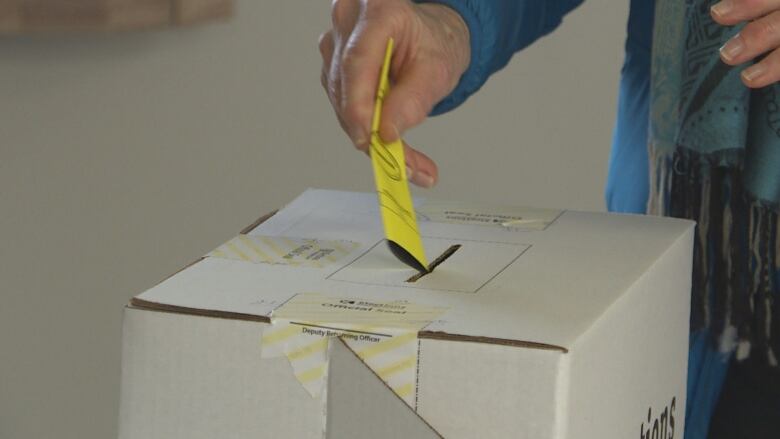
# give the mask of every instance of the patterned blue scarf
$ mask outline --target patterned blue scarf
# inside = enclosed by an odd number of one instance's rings
[[[777,365],[776,353],[780,347],[780,325],[772,323],[780,320],[780,307],[774,305],[776,286],[778,210],[780,206],[780,86],[776,85],[752,91],[742,83],[739,74],[745,66],[731,67],[719,60],[718,49],[741,28],[728,28],[713,22],[709,8],[716,1],[700,0],[657,0],[653,47],[651,82],[651,113],[649,147],[651,167],[651,192],[648,209],[650,213],[691,219],[699,222],[695,240],[691,329],[710,328],[723,352],[736,351],[738,359],[759,355],[772,365]]]

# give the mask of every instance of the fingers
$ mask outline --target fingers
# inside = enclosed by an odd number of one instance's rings
[[[714,20],[723,25],[734,25],[746,21],[756,19],[780,8],[780,0],[722,0],[711,7],[711,14]]]
[[[331,19],[334,30],[340,35],[349,35],[354,27],[360,14],[360,8],[361,8],[359,0],[333,0],[331,10]]]
[[[780,80],[780,36],[780,11],[774,11],[746,25],[741,32],[728,41],[720,50],[721,57],[724,62],[731,65],[738,65],[754,59],[765,53],[770,52],[767,56],[752,66],[745,69],[741,74],[743,82],[749,87],[754,88],[764,87]]]
[[[775,11],[765,16],[746,25],[741,32],[728,41],[720,50],[721,57],[726,64],[735,65],[751,60],[764,53],[780,46],[780,11]]]
[[[436,103],[447,94],[457,81],[452,79],[444,67],[443,53],[450,54],[431,31],[441,24],[436,14],[430,14],[432,18],[425,22],[413,5],[406,0],[334,0],[332,6],[333,29],[320,36],[319,49],[323,59],[321,81],[341,125],[358,150],[368,151],[376,93],[388,38],[393,37],[396,43],[391,68],[391,89],[385,98],[380,135],[386,141],[396,141],[403,131],[423,121]],[[421,187],[432,187],[438,179],[437,165],[424,154],[405,144],[408,180]]]
[[[404,2],[395,1],[369,2],[362,2],[358,0],[334,0],[332,8],[333,29],[322,36],[320,40],[320,50],[323,57],[323,68],[321,80],[339,120],[344,130],[358,149],[365,151],[369,144],[371,120],[373,115],[375,95],[388,38],[394,33],[389,17],[396,13],[392,12],[409,6]]]
[[[389,29],[381,26],[373,26],[370,21],[361,21],[350,37],[345,46],[340,62],[338,75],[340,83],[341,93],[339,105],[339,109],[346,125],[346,130],[355,145],[367,144],[370,137],[371,122],[374,110],[374,102],[386,46],[389,36]],[[383,112],[383,118],[387,117]]]
[[[340,75],[340,61],[343,56],[344,46],[352,33],[360,14],[360,10],[361,6],[359,0],[334,0],[332,3],[332,13],[331,15],[333,27],[331,34],[333,42],[333,48],[327,72],[329,95],[332,104],[338,115],[343,128],[345,127],[343,116],[340,111],[341,88]]]
[[[334,49],[334,41],[332,31],[327,31],[320,35],[319,40],[319,48],[323,61],[323,67],[321,73],[321,83],[329,98],[331,98],[331,92],[328,79],[329,73],[331,67]]]
[[[776,49],[770,53],[759,62],[745,69],[741,74],[742,80],[748,87],[755,88],[763,87],[774,83],[780,81],[780,49]]]
[[[414,149],[404,142],[405,158],[407,169],[407,179],[414,184],[420,187],[427,188],[432,188],[438,182],[438,170],[437,166],[433,160],[423,153]]]
[[[378,82],[388,39],[394,36],[395,48],[392,63],[394,67],[402,63],[401,56],[405,37],[404,30],[412,19],[412,10],[406,2],[385,2],[367,3],[363,9],[357,25],[346,43],[342,57],[340,74],[342,91],[341,102],[343,117],[348,127],[348,134],[357,145],[370,139],[370,131]],[[386,120],[389,116],[383,112],[381,117]],[[389,95],[395,92],[392,86]]]
[[[383,59],[385,45],[390,34],[385,24],[387,20],[369,20],[365,11],[375,9],[383,3],[369,3],[356,0],[334,0],[331,15],[334,27],[320,42],[320,50],[323,55],[322,81],[340,124],[356,148],[367,152],[377,82]]]
[[[342,128],[345,132],[349,133],[349,126],[346,122],[342,110],[341,73],[340,61],[345,46],[353,31],[359,18],[361,6],[359,0],[334,0],[332,4],[332,11],[331,16],[333,29],[321,34],[319,41],[319,48],[323,61],[321,76],[321,82]],[[354,145],[362,151],[367,152],[368,144],[365,140]]]
[[[330,74],[335,46],[333,31],[328,31],[320,35],[319,42],[319,47],[323,60],[323,65],[321,73],[321,84],[333,108],[338,121],[344,131],[346,131],[346,125],[339,111],[339,99],[340,91],[339,82],[330,80]],[[361,145],[357,148],[367,153],[368,149],[367,145]]]

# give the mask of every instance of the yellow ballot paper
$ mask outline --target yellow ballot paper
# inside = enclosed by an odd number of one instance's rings
[[[427,261],[418,228],[414,209],[407,181],[403,142],[399,139],[389,144],[383,142],[379,135],[379,130],[383,100],[389,89],[389,71],[393,48],[392,37],[388,42],[379,82],[372,124],[370,147],[370,155],[373,166],[380,209],[387,241],[392,252],[398,259],[422,272],[427,271]]]

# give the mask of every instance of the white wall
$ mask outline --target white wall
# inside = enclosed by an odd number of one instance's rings
[[[329,26],[328,2],[243,0],[232,23],[198,28],[116,35],[16,38],[0,37],[0,438],[106,438],[115,436],[117,407],[121,311],[128,299],[230,237],[260,214],[281,206],[308,186],[371,191],[370,165],[363,155],[353,151],[342,135],[319,84],[318,34]],[[591,0],[567,19],[560,31],[523,53],[459,111],[437,119],[409,134],[408,140],[440,161],[441,185],[430,193],[436,197],[600,210],[628,4],[606,0]]]

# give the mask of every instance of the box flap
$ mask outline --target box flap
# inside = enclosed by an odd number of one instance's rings
[[[326,438],[341,439],[361,439],[365,438],[384,439],[404,438],[409,439],[433,439],[442,437],[425,421],[420,417],[380,379],[341,340],[333,340],[329,354],[330,362],[328,376]]]
[[[432,273],[413,283],[406,282],[415,272],[394,259],[383,243],[382,229],[375,194],[310,189],[285,208],[248,232],[249,237],[272,240],[271,245],[284,239],[346,240],[357,244],[330,261],[323,259],[320,266],[277,263],[256,263],[220,257],[208,257],[168,279],[134,299],[133,305],[228,317],[267,319],[273,310],[298,293],[315,293],[368,300],[405,300],[413,303],[448,307],[448,313],[422,330],[420,338],[452,338],[566,350],[676,241],[694,226],[692,222],[660,217],[565,211],[544,228],[531,229],[421,220],[419,225],[429,260],[456,243],[462,247]]]

